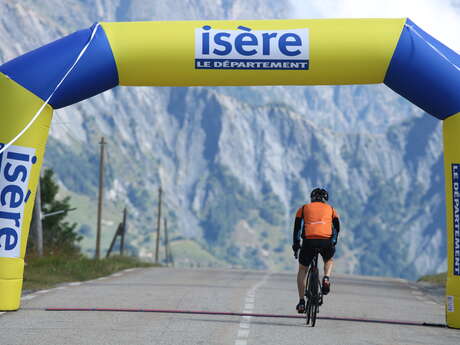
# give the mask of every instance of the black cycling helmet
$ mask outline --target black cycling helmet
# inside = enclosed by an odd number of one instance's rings
[[[319,202],[323,202],[328,201],[328,192],[324,189],[320,188],[316,188],[312,190],[310,197],[312,202],[319,201]]]

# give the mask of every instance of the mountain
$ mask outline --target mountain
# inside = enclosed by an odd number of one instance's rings
[[[84,235],[83,250],[91,254],[94,247],[95,211],[98,175],[99,141],[102,135],[108,140],[105,192],[103,246],[108,246],[124,206],[129,208],[129,250],[143,256],[151,256],[154,245],[159,184],[166,192],[164,212],[168,218],[173,237],[173,248],[181,264],[219,265],[282,270],[295,268],[290,247],[294,212],[307,199],[312,188],[322,185],[330,191],[331,202],[341,215],[342,224],[337,260],[339,272],[414,278],[422,274],[444,270],[446,266],[446,248],[441,135],[440,123],[382,85],[365,86],[271,87],[117,88],[72,106],[56,111],[47,147],[45,165],[54,169],[65,194],[70,195],[78,209],[71,217],[79,222]],[[288,1],[194,0],[179,2],[45,0],[38,3],[30,1],[0,1],[0,40],[10,43],[0,46],[0,63],[98,21],[218,19],[267,19],[292,17],[292,9]]]

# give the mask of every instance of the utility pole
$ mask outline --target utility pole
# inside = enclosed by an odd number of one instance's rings
[[[161,185],[159,188],[159,196],[158,207],[157,226],[157,231],[156,244],[155,259],[155,263],[159,264],[159,254],[160,236],[161,218],[162,190]]]
[[[115,244],[116,240],[119,235],[121,235],[123,225],[124,224],[120,223],[119,224],[112,240],[109,248],[107,252],[106,257],[107,258],[109,257],[112,250]]]
[[[35,237],[36,250],[39,257],[43,256],[43,234],[42,221],[41,202],[40,181],[40,177],[39,179],[37,187],[34,207],[33,212],[32,225],[33,233]]]
[[[99,176],[99,194],[98,198],[97,221],[97,226],[96,245],[95,258],[100,260],[100,250],[101,228],[102,215],[103,197],[104,173],[104,151],[105,141],[103,136],[100,142],[100,153]]]
[[[124,248],[124,243],[125,235],[127,227],[127,209],[125,206],[123,213],[123,220],[121,232],[121,236],[120,251],[120,255],[123,256]]]
[[[170,261],[168,237],[167,219],[165,217],[164,219],[164,224],[165,242],[165,251],[166,263],[167,265]]]

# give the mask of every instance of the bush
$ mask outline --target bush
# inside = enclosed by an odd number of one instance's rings
[[[62,213],[49,216],[42,219],[43,235],[43,244],[44,252],[48,254],[59,253],[67,255],[75,255],[81,252],[78,244],[83,239],[78,233],[76,229],[77,223],[70,223],[66,220],[68,211],[71,209],[70,201],[70,197],[66,197],[61,200],[56,199],[59,191],[59,186],[54,180],[54,173],[52,169],[45,169],[43,175],[40,179],[41,203],[42,214],[44,215],[58,211],[65,211]],[[35,247],[34,238],[30,238],[29,247]]]

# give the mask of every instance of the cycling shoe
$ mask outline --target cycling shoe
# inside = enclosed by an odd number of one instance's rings
[[[330,289],[330,281],[329,277],[325,276],[322,281],[322,291],[323,295],[327,295],[329,293]]]
[[[305,302],[304,300],[300,300],[296,307],[297,312],[300,314],[305,313]]]

